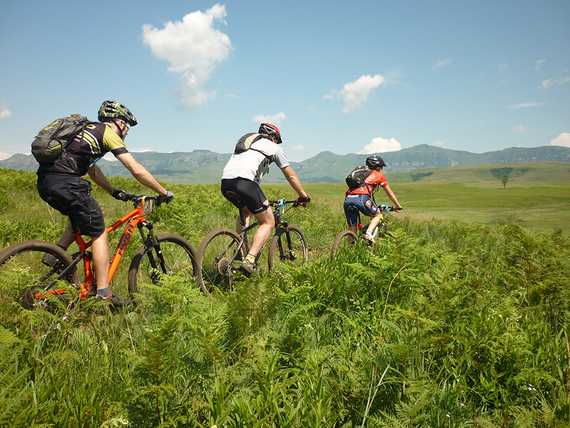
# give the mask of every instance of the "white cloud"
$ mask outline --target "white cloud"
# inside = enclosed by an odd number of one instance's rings
[[[363,75],[354,81],[345,84],[342,89],[332,91],[329,93],[324,95],[323,98],[328,99],[340,98],[343,102],[343,112],[348,113],[353,111],[365,103],[366,103],[371,92],[381,86],[385,82],[385,78],[381,75],[377,74],[378,75]]]
[[[570,76],[566,76],[556,79],[552,78],[550,79],[546,79],[541,82],[542,87],[545,89],[549,89],[555,86],[558,86],[570,83]]]
[[[154,56],[169,63],[169,70],[181,75],[183,85],[181,92],[182,99],[189,107],[196,107],[206,102],[215,92],[203,89],[205,84],[216,67],[228,57],[231,49],[231,42],[229,36],[213,27],[217,21],[225,22],[226,10],[224,5],[216,4],[206,11],[197,11],[186,14],[181,21],[167,22],[161,30],[145,23],[143,27],[143,39],[145,44],[149,46]]]
[[[305,146],[301,144],[299,144],[294,146],[293,145],[292,150],[297,151],[303,151],[305,150]]]
[[[540,70],[541,70],[543,66],[546,61],[545,59],[537,59],[535,62],[535,70],[539,71]]]
[[[273,115],[257,115],[253,117],[253,122],[258,124],[263,123],[267,123],[267,122],[276,124],[278,125],[288,118],[287,117],[285,113],[281,112],[280,112]]]
[[[525,126],[521,124],[517,125],[515,125],[512,129],[513,132],[516,133],[522,134],[527,132],[528,130],[529,129]]]
[[[432,66],[432,70],[435,70],[447,67],[453,63],[453,60],[450,58],[444,58],[436,61]]]
[[[1,106],[0,107],[0,120],[9,118],[12,114],[12,113],[8,108]]]
[[[7,154],[7,153],[0,152],[0,160],[4,160],[7,159],[12,156],[11,154]]]
[[[442,141],[438,140],[440,141],[435,141],[433,144],[433,146],[444,148],[448,145],[446,145],[446,142]]]
[[[507,108],[512,109],[516,109],[531,108],[540,107],[544,104],[541,102],[537,102],[531,101],[533,102],[524,102],[508,106]]]
[[[569,147],[570,147],[570,132],[564,132],[562,133],[552,140],[551,139],[550,145]]]
[[[401,150],[401,143],[397,139],[393,138],[385,139],[381,137],[376,137],[371,140],[370,144],[365,145],[357,154],[368,154],[390,152],[397,151]]]

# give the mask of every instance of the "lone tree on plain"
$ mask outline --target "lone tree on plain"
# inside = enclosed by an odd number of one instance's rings
[[[503,185],[504,190],[513,172],[514,168],[506,167],[503,168],[498,168],[490,169],[490,171],[493,176],[501,181]]]

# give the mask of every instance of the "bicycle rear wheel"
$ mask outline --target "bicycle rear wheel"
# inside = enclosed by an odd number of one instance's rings
[[[68,268],[72,262],[71,257],[62,249],[55,245],[42,241],[33,240],[14,245],[0,252],[0,276],[2,283],[11,285],[8,290],[4,289],[0,290],[2,294],[6,293],[13,298],[19,298],[23,306],[30,309],[36,306],[45,306],[46,301],[52,296],[63,294],[63,290],[56,290],[58,280],[73,284],[77,282],[75,266]]]
[[[206,235],[202,241],[199,251],[200,267],[199,281],[201,282],[201,288],[206,292],[211,292],[215,287],[228,288],[232,285],[232,263],[245,257],[245,249],[240,235],[232,231],[225,229],[215,229]]]
[[[350,230],[346,230],[338,233],[333,244],[332,249],[332,255],[334,256],[338,253],[346,250],[351,247],[356,243],[357,239],[357,235]]]
[[[195,251],[189,242],[182,237],[176,234],[159,234],[156,238],[160,251],[160,255],[155,247],[143,247],[135,254],[129,267],[128,280],[129,294],[136,293],[140,284],[145,283],[159,285],[166,277],[175,275],[190,284],[199,283],[196,277],[199,271],[198,258]]]
[[[308,247],[303,233],[299,227],[295,226],[288,226],[287,229],[281,229],[277,231],[276,235],[272,238],[269,250],[268,265],[270,271],[280,262],[295,266],[299,266],[308,261]]]

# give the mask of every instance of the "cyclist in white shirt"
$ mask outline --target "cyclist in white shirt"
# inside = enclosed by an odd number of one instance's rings
[[[291,166],[283,150],[279,145],[282,141],[280,131],[276,125],[269,123],[262,123],[257,133],[249,133],[240,138],[232,156],[223,170],[221,185],[221,193],[240,210],[240,227],[247,226],[253,215],[260,224],[254,236],[249,252],[240,265],[240,270],[249,277],[256,269],[256,260],[259,253],[270,236],[275,226],[274,217],[268,201],[259,185],[261,178],[268,172],[270,164],[275,163],[281,170],[291,186],[298,193],[298,202],[303,205],[310,201],[309,195],[305,192],[298,176]]]

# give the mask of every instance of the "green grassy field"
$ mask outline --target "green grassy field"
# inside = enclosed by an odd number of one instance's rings
[[[418,220],[452,220],[471,223],[492,224],[506,224],[513,223],[535,230],[545,231],[559,229],[566,231],[570,230],[570,165],[558,163],[546,163],[542,164],[531,164],[511,165],[515,171],[506,188],[489,172],[494,168],[501,168],[510,166],[487,165],[474,167],[422,170],[411,173],[396,173],[391,175],[387,172],[392,187],[406,210],[397,216]],[[308,185],[308,187],[321,203],[341,207],[345,186],[340,184]],[[381,189],[376,196],[378,200],[388,201]],[[416,181],[412,179],[412,174],[418,174],[423,177]],[[516,173],[517,169],[525,173]]]
[[[143,285],[133,310],[113,313],[103,304],[87,300],[68,312],[63,304],[52,311],[23,309],[17,301],[21,291],[10,279],[0,277],[0,426],[272,427],[565,427],[570,425],[570,239],[568,235],[569,188],[561,168],[556,178],[510,183],[505,190],[499,181],[483,179],[470,183],[460,178],[483,171],[469,168],[464,174],[455,173],[455,184],[438,178],[436,173],[417,181],[396,176],[389,178],[407,211],[390,218],[394,239],[381,240],[372,250],[360,244],[332,259],[328,253],[335,234],[345,226],[342,214],[343,185],[308,185],[315,202],[307,209],[293,209],[288,219],[304,229],[311,249],[310,262],[299,269],[282,266],[270,274],[239,280],[231,290],[219,290],[206,297],[191,283],[174,278],[159,286]],[[27,239],[56,240],[66,221],[37,197],[33,174],[0,170],[0,247]],[[235,210],[220,196],[216,185],[174,185],[175,201],[151,214],[157,230],[181,233],[196,246],[209,228],[233,225]],[[95,194],[109,220],[129,210],[129,204],[118,202],[97,190]],[[268,197],[292,196],[292,192],[282,185],[267,186]],[[116,185],[134,191],[141,188],[131,180],[113,179]],[[126,293],[124,268],[113,287],[118,293]],[[127,260],[138,245],[127,251]]]

